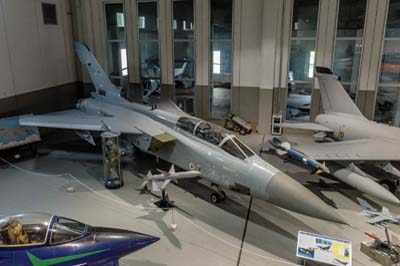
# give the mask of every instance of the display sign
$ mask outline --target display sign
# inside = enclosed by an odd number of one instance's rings
[[[40,141],[40,137],[38,129],[36,127],[24,126],[20,126],[18,122],[20,117],[11,117],[9,118],[0,119],[0,150],[11,148],[23,145],[29,144]]]
[[[302,231],[298,231],[298,238],[296,256],[302,258],[306,259],[320,262],[332,265],[345,266],[352,266],[352,259],[351,241],[338,239],[321,235],[319,235]]]

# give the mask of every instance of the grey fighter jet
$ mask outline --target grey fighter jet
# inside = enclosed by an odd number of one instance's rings
[[[244,144],[234,135],[215,125],[184,113],[175,105],[169,108],[162,108],[162,103],[158,106],[151,106],[130,102],[120,96],[120,89],[111,83],[107,75],[87,47],[81,43],[76,43],[76,51],[81,62],[86,68],[96,89],[89,98],[79,101],[76,109],[44,115],[35,115],[25,116],[20,119],[20,124],[41,127],[68,129],[82,131],[88,134],[88,131],[109,131],[121,133],[127,141],[139,149],[171,163],[187,171],[198,171],[202,177],[217,185],[218,193],[213,193],[210,198],[215,201],[222,196],[222,189],[231,189],[269,202],[278,206],[295,212],[330,221],[341,223],[347,223],[335,210],[324,204],[322,200],[287,175],[263,160]]]
[[[284,128],[294,128],[318,132],[314,136],[319,142],[330,139],[330,142],[304,145],[294,145],[293,149],[314,160],[322,162],[327,162],[331,173],[341,181],[350,185],[363,192],[392,203],[400,203],[396,197],[373,180],[377,179],[369,175],[357,167],[354,163],[370,161],[374,162],[385,171],[398,176],[399,172],[389,161],[400,161],[400,128],[393,127],[383,124],[376,123],[365,118],[347,93],[341,84],[338,77],[334,75],[330,69],[321,67],[316,67],[316,76],[319,82],[323,108],[323,113],[317,116],[314,123],[293,123],[287,122],[280,124]],[[393,193],[396,188],[393,183],[384,182]]]

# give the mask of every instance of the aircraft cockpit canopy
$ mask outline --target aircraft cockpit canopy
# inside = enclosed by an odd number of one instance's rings
[[[31,245],[35,245],[44,244],[46,241],[47,232],[52,219],[52,215],[41,213],[31,213],[27,214],[21,214],[7,217],[0,220],[0,248],[6,246]]]
[[[232,135],[229,135],[222,143],[221,148],[227,152],[228,153],[236,157],[244,160],[245,159],[254,155],[256,154],[249,148],[240,141],[236,136]]]
[[[177,123],[177,127],[183,130],[195,135],[200,138],[215,145],[219,145],[225,137],[230,134],[222,128],[218,126],[208,122],[192,117],[180,117]]]
[[[256,154],[238,139],[238,138],[230,133],[224,129],[218,126],[203,120],[192,117],[180,117],[177,123],[177,127],[206,141],[215,145],[220,146],[224,150],[230,154],[236,157],[241,159],[245,159]]]
[[[46,243],[48,234],[50,234],[50,244],[58,244],[63,243],[82,237],[85,232],[87,225],[81,223],[73,220],[61,217],[53,216],[49,214],[41,213],[29,213],[25,214],[22,214],[6,217],[0,220],[0,248],[5,247],[10,247],[30,245],[42,245]]]
[[[50,244],[54,244],[52,245],[64,243],[77,239],[83,236],[86,229],[86,225],[77,221],[62,217],[55,217],[55,219],[51,229]]]

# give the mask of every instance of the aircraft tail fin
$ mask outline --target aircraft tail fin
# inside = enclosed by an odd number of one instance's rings
[[[325,113],[333,112],[342,113],[352,114],[354,115],[363,116],[359,109],[347,93],[340,82],[339,77],[334,75],[331,69],[317,66],[315,69],[316,76],[318,79],[322,101],[323,109]]]
[[[89,74],[94,86],[96,89],[96,95],[105,97],[109,96],[120,96],[121,92],[121,89],[114,85],[110,80],[108,76],[104,71],[98,62],[95,57],[90,51],[86,45],[80,42],[75,42],[75,50],[78,56],[80,61],[86,68]]]
[[[359,202],[363,210],[369,210],[376,211],[375,207],[374,209],[369,203],[368,205],[368,202],[360,198],[357,198],[357,199]]]
[[[175,169],[174,164],[172,164],[169,171],[169,174],[175,174]]]
[[[383,206],[382,209],[382,214],[386,216],[391,216],[391,214],[388,208]]]
[[[170,179],[166,179],[164,180],[160,180],[162,181],[156,180],[152,180],[152,191],[160,191],[165,190],[166,186],[173,180]]]

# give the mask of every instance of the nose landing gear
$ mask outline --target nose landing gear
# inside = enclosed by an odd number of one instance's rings
[[[220,188],[221,187],[215,184],[212,184],[212,186],[216,186],[217,187],[217,191],[216,192],[212,192],[210,196],[210,201],[215,204],[219,203],[221,201],[225,200],[227,198],[226,193]]]

